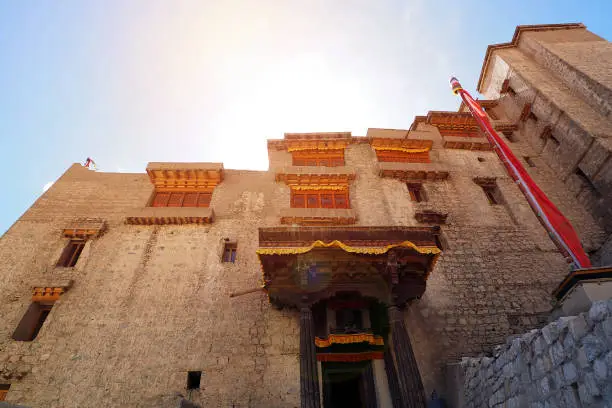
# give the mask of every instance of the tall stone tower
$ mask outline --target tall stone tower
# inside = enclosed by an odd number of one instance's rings
[[[498,101],[498,106],[507,120],[518,124],[518,130],[508,134],[510,142],[520,149],[523,142],[534,151],[536,157],[552,169],[564,184],[566,193],[577,197],[580,202],[606,230],[607,238],[590,249],[594,264],[612,264],[612,152],[612,44],[587,30],[584,24],[566,24],[518,26],[511,42],[488,46],[477,90],[488,99]],[[552,187],[543,185],[545,192],[555,194]]]

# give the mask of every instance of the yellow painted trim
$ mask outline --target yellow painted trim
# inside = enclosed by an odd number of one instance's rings
[[[277,255],[300,254],[306,253],[315,248],[323,248],[338,247],[345,251],[350,253],[369,254],[374,255],[383,254],[396,247],[410,248],[422,254],[432,254],[436,255],[442,252],[438,247],[419,247],[409,241],[405,241],[398,244],[394,244],[381,247],[352,247],[341,242],[341,241],[336,240],[326,243],[317,239],[312,245],[306,247],[282,248],[260,248],[255,251],[259,255]]]
[[[366,342],[371,345],[382,346],[384,345],[384,341],[382,337],[374,335],[370,333],[362,333],[358,334],[330,334],[327,338],[323,339],[315,336],[315,343],[316,347],[323,348],[331,346],[333,344],[349,344]]]

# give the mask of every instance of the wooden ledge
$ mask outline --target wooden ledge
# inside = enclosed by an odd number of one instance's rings
[[[338,209],[316,208],[289,208],[280,211],[281,219],[281,224],[287,224],[310,225],[316,226],[335,225],[349,225],[355,223],[357,218],[355,209]]]
[[[442,181],[448,179],[449,175],[449,171],[438,163],[409,163],[387,162],[379,162],[378,167],[379,171],[378,172],[380,177],[396,178],[402,181]]]
[[[492,147],[489,142],[487,138],[473,137],[465,137],[447,136],[443,136],[444,144],[444,148],[455,149],[461,149],[479,151],[491,151]]]
[[[437,211],[431,210],[420,210],[415,213],[415,218],[418,222],[422,223],[437,224],[445,224],[449,213],[442,213]]]
[[[568,274],[561,284],[553,291],[553,296],[559,301],[563,299],[571,290],[574,287],[579,283],[593,282],[607,280],[612,280],[612,266],[608,266],[604,267],[599,267],[575,270]]]
[[[214,213],[212,208],[200,207],[146,207],[144,208],[136,209],[129,212],[126,216],[126,223],[134,225],[166,225],[189,224],[209,224],[213,222]]]

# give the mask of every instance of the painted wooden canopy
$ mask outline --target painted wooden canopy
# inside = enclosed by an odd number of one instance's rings
[[[259,248],[257,252],[262,266],[264,286],[273,304],[295,306],[304,302],[311,303],[331,297],[338,292],[355,291],[386,303],[393,301],[402,303],[421,296],[425,290],[426,280],[441,252],[438,243],[439,227],[276,227],[259,229]]]
[[[185,191],[189,190],[198,191],[212,191],[223,179],[223,163],[162,163],[152,162],[147,165],[146,171],[152,183],[155,187],[156,191]]]

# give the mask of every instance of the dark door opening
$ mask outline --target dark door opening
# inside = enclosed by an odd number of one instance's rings
[[[361,363],[323,363],[323,378],[324,408],[368,408],[368,400],[376,397],[373,395],[365,395],[369,392],[375,392],[366,383],[368,380],[364,374],[366,373],[366,364]],[[371,364],[368,360],[367,364]]]

